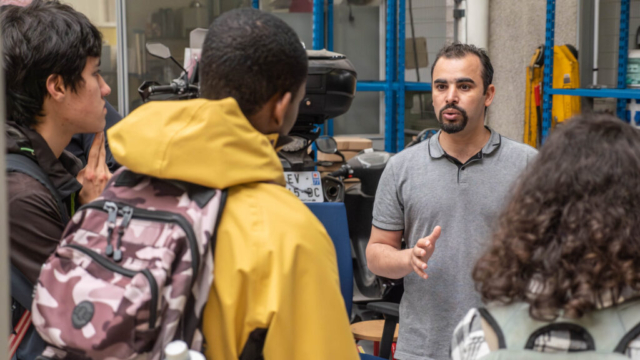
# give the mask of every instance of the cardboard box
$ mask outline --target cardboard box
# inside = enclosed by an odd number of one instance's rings
[[[425,68],[429,66],[427,48],[426,37],[417,37],[415,39],[417,52],[418,66],[420,68]],[[405,41],[405,69],[415,69],[416,67],[415,56],[413,48],[413,38],[406,38]]]
[[[347,161],[356,156],[361,151],[367,149],[372,148],[372,139],[349,137],[334,137],[337,143],[338,149],[343,155]],[[334,171],[339,169],[342,164],[342,160],[340,156],[335,154],[326,154],[318,151],[317,156],[317,161],[327,161],[334,162],[334,165],[330,167],[318,167],[319,171]]]
[[[360,152],[359,151],[373,147],[372,146],[372,141],[371,139],[351,137],[335,137],[338,146],[338,150],[343,151],[347,151],[347,150]]]
[[[339,170],[342,165],[342,163],[334,163],[333,165],[329,167],[319,166],[317,167],[318,171],[322,172],[322,174],[320,175],[324,176],[325,171],[327,176],[329,174],[327,173],[333,172]]]
[[[328,154],[320,152],[318,152],[317,155],[318,161],[342,162],[342,158],[339,155],[335,154]],[[345,158],[346,162],[347,161],[356,156],[360,151],[350,151],[346,150],[348,151],[341,151],[341,152]]]

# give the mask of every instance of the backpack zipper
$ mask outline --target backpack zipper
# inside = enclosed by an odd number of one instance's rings
[[[103,210],[108,213],[108,219],[107,223],[108,227],[107,242],[105,253],[108,257],[112,256],[114,252],[112,244],[112,238],[114,230],[116,226],[117,217],[118,213],[118,208],[116,204],[111,202],[106,202],[103,206]]]
[[[195,282],[199,267],[200,256],[197,241],[194,230],[189,222],[180,214],[164,211],[155,211],[137,208],[124,203],[104,200],[100,200],[88,204],[81,207],[78,211],[88,208],[108,212],[105,208],[105,205],[110,203],[119,208],[130,207],[132,210],[132,218],[135,219],[149,220],[153,221],[175,223],[181,227],[187,236],[192,257],[192,287]],[[121,210],[119,214],[123,215]]]
[[[118,236],[116,244],[115,253],[114,251],[113,257],[114,261],[119,262],[122,260],[122,253],[121,249],[122,238],[133,216],[133,208],[128,206],[122,208],[123,218],[121,225],[118,230]]]
[[[63,246],[77,250],[88,256],[97,263],[108,270],[125,276],[131,278],[133,278],[136,274],[141,273],[146,277],[149,283],[151,292],[151,297],[149,323],[149,328],[154,330],[157,316],[157,305],[159,293],[157,282],[149,270],[145,269],[139,272],[126,269],[114,264],[110,261],[99,254],[87,248],[71,244]]]

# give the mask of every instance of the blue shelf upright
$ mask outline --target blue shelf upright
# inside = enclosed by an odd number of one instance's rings
[[[357,91],[384,92],[385,96],[385,150],[391,152],[401,151],[404,147],[404,115],[405,91],[431,91],[431,83],[405,82],[405,43],[406,21],[406,0],[386,0],[385,75],[385,81],[374,81],[358,80]],[[314,48],[325,43],[328,50],[333,50],[333,0],[327,0],[327,30],[320,26],[320,20],[324,25],[324,0],[314,0],[313,30]],[[333,135],[333,124],[331,119],[327,127],[329,135]]]
[[[398,35],[397,39],[398,43],[397,62],[397,96],[396,141],[397,142],[396,151],[400,151],[404,148],[405,112],[405,71],[406,21],[406,0],[398,0]]]
[[[386,57],[384,81],[368,81],[362,80],[357,83],[356,91],[385,92],[385,150],[391,152],[400,152],[404,147],[405,91],[431,91],[431,83],[405,82],[405,43],[406,21],[406,0],[386,0],[386,24],[385,51]],[[315,50],[327,49],[333,52],[334,44],[333,40],[334,22],[334,0],[326,0],[327,9],[325,18],[325,0],[313,0],[313,11],[312,32],[313,36],[312,47]],[[332,118],[327,123],[327,134],[333,136],[334,131]],[[252,7],[260,9],[260,0],[252,0]]]
[[[552,109],[552,95],[550,90],[553,83],[553,66],[555,26],[555,18],[556,0],[547,0],[546,17],[546,23],[544,61],[543,86],[543,106],[542,143],[546,139],[549,133],[551,125]]]
[[[396,78],[396,74],[395,70],[396,66],[396,18],[397,0],[387,0],[386,36],[386,55],[385,80],[386,84],[385,91],[385,150],[391,152],[398,152],[395,141],[397,124],[396,110],[397,102],[395,98],[395,93],[394,85]]]
[[[636,89],[626,89],[626,76],[628,59],[629,37],[629,28],[630,0],[620,0],[621,6],[619,37],[618,70],[617,85],[617,89],[553,89],[553,55],[555,28],[555,16],[556,0],[547,0],[546,28],[544,56],[543,95],[543,109],[542,142],[546,140],[551,129],[552,119],[552,95],[562,95],[596,97],[606,97],[617,98],[617,116],[622,119],[626,118],[625,114],[626,110],[626,99],[640,99],[640,90]]]
[[[629,34],[630,3],[630,0],[622,0],[621,3],[620,28],[619,33],[619,44],[618,67],[617,89],[626,89],[626,80],[628,60]],[[625,113],[626,111],[626,99],[618,99],[617,104],[617,116],[622,119],[626,119]]]
[[[312,34],[313,34],[312,42],[312,46],[313,50],[321,50],[325,48],[325,28],[324,30],[325,18],[324,10],[325,0],[313,0]]]
[[[334,0],[327,0],[327,26],[326,33],[327,41],[326,39],[327,45],[327,50],[332,51],[334,50],[334,42],[333,35],[334,23],[333,18],[334,20]],[[327,122],[327,135],[334,136],[334,128],[333,119],[329,119]]]

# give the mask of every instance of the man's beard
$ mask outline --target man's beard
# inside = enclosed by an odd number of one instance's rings
[[[468,116],[465,110],[459,107],[454,104],[448,104],[440,110],[438,120],[441,130],[449,134],[457,133],[463,130],[466,126],[468,122]],[[450,123],[445,123],[443,119],[443,112],[448,109],[452,109],[456,110],[461,114],[462,118],[462,122]]]

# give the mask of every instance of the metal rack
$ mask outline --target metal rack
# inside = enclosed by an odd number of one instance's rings
[[[563,95],[593,97],[598,97],[617,98],[617,114],[621,119],[625,119],[626,103],[626,99],[640,99],[640,90],[634,89],[626,89],[626,75],[628,58],[630,0],[621,0],[621,7],[619,39],[618,70],[618,80],[617,89],[558,89],[552,88],[553,78],[553,68],[556,0],[547,0],[546,19],[546,27],[544,59],[543,92],[543,113],[542,142],[548,137],[552,121],[552,95]]]
[[[386,35],[385,44],[386,52],[385,81],[359,81],[357,85],[357,91],[373,91],[384,92],[385,96],[385,150],[391,152],[399,152],[404,148],[405,112],[405,91],[431,91],[431,83],[405,82],[405,43],[406,21],[406,0],[386,0]],[[314,0],[314,2],[322,2],[322,0]]]
[[[431,83],[405,82],[405,42],[406,20],[406,0],[386,0],[386,34],[385,45],[386,51],[385,81],[357,81],[357,91],[384,92],[385,96],[385,150],[391,152],[401,151],[404,147],[405,91],[431,91]],[[313,50],[319,50],[325,48],[333,51],[333,0],[313,0]],[[333,121],[329,119],[327,129],[328,135],[333,135]],[[259,8],[259,0],[252,0],[253,8]],[[325,32],[325,15],[327,28]],[[325,4],[328,9],[325,14]]]

